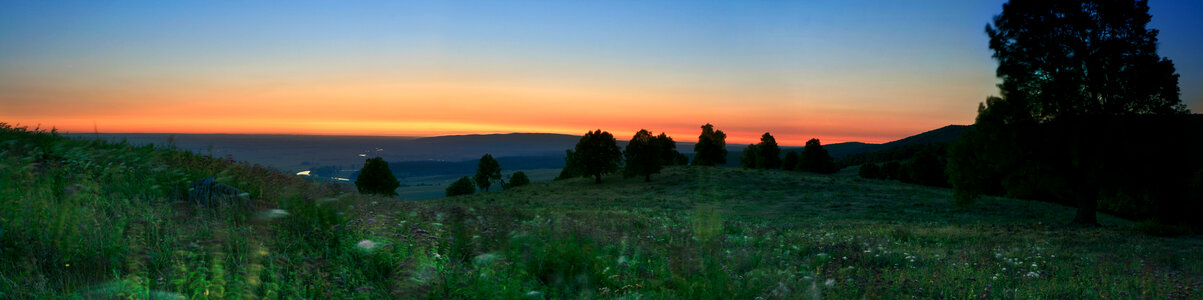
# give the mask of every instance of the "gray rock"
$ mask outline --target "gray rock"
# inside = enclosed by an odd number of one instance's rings
[[[213,177],[208,177],[190,184],[189,201],[208,207],[212,207],[222,205],[230,205],[240,207],[251,208],[251,203],[249,198],[249,194],[229,185],[219,182]]]

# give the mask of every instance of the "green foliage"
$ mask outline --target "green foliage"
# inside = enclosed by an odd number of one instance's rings
[[[367,159],[356,180],[354,183],[360,193],[369,194],[377,194],[389,196],[397,196],[396,189],[401,185],[389,168],[387,163],[381,157],[376,157]]]
[[[777,169],[781,167],[780,149],[774,137],[770,133],[766,132],[761,136],[761,142],[757,146],[756,168],[767,169]]]
[[[757,168],[757,161],[760,157],[758,145],[754,144],[749,144],[743,151],[740,159],[740,163],[741,167],[746,168]]]
[[[473,179],[477,187],[483,189],[487,192],[492,183],[502,179],[501,168],[497,160],[490,154],[484,154],[479,161],[477,169]]]
[[[663,134],[658,137],[654,137],[651,132],[642,129],[634,135],[628,144],[623,154],[626,160],[626,165],[623,172],[625,177],[643,176],[646,181],[650,181],[650,175],[660,172],[661,168],[669,162],[666,158],[673,157],[672,153],[666,147],[675,144]]]
[[[530,180],[526,174],[522,171],[518,171],[510,175],[510,180],[506,183],[506,188],[518,187],[530,184]]]
[[[446,188],[445,192],[448,197],[463,195],[470,195],[475,193],[476,188],[472,180],[465,176],[459,179]]]
[[[799,162],[796,170],[815,173],[828,174],[834,173],[838,170],[833,159],[823,147],[818,139],[812,139],[806,142],[805,147],[799,158]]]
[[[575,151],[572,155],[574,166],[580,169],[584,175],[591,176],[595,176],[595,183],[601,183],[601,176],[604,174],[612,173],[618,170],[619,165],[622,161],[622,154],[613,135],[599,129],[595,131],[587,132],[579,141],[575,147]]]
[[[694,165],[709,166],[725,164],[727,161],[727,154],[725,138],[726,134],[720,130],[715,130],[712,124],[707,123],[701,127],[702,131],[694,148],[695,155],[692,164]]]
[[[799,155],[796,151],[791,151],[786,153],[781,165],[782,169],[786,171],[791,171],[795,170],[798,164],[799,159]]]
[[[873,163],[867,163],[860,166],[858,170],[858,175],[863,178],[870,179],[884,179],[885,175],[882,171],[880,167]]]

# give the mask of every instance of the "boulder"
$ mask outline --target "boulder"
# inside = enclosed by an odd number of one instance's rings
[[[189,191],[189,201],[203,206],[212,207],[223,205],[229,205],[239,207],[251,208],[251,203],[249,198],[249,194],[229,185],[219,182],[213,177],[207,177],[191,184]]]

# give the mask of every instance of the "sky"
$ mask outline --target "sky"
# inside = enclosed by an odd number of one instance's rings
[[[799,145],[818,137],[824,144],[853,141],[883,143],[947,125],[973,123],[978,103],[997,93],[995,67],[983,28],[1001,10],[1003,1],[946,0],[922,1],[809,1],[430,1],[414,2],[392,1],[0,1],[0,122],[72,132],[249,133],[426,136],[455,134],[526,132],[581,134],[599,128],[626,140],[640,129],[667,133],[679,141],[695,142],[702,124],[711,123],[728,134],[728,144],[752,144],[768,131],[783,145]],[[1176,62],[1183,101],[1193,112],[1203,112],[1203,1],[1151,1],[1152,27],[1161,30],[1159,54]]]

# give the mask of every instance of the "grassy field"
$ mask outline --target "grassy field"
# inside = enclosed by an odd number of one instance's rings
[[[1129,222],[1100,214],[1101,228],[1066,227],[1074,209],[1046,203],[988,197],[968,207],[953,206],[950,190],[855,178],[849,171],[831,175],[705,167],[672,167],[646,183],[638,178],[605,177],[602,185],[583,178],[543,183],[502,191],[425,202],[363,196],[329,186],[320,186],[270,169],[166,149],[69,139],[0,125],[0,298],[243,298],[632,299],[897,299],[901,298],[1076,299],[1156,299],[1199,298],[1203,281],[1203,239],[1197,236],[1166,238],[1143,235]],[[256,210],[198,207],[182,200],[190,181],[212,175],[251,194]]]

